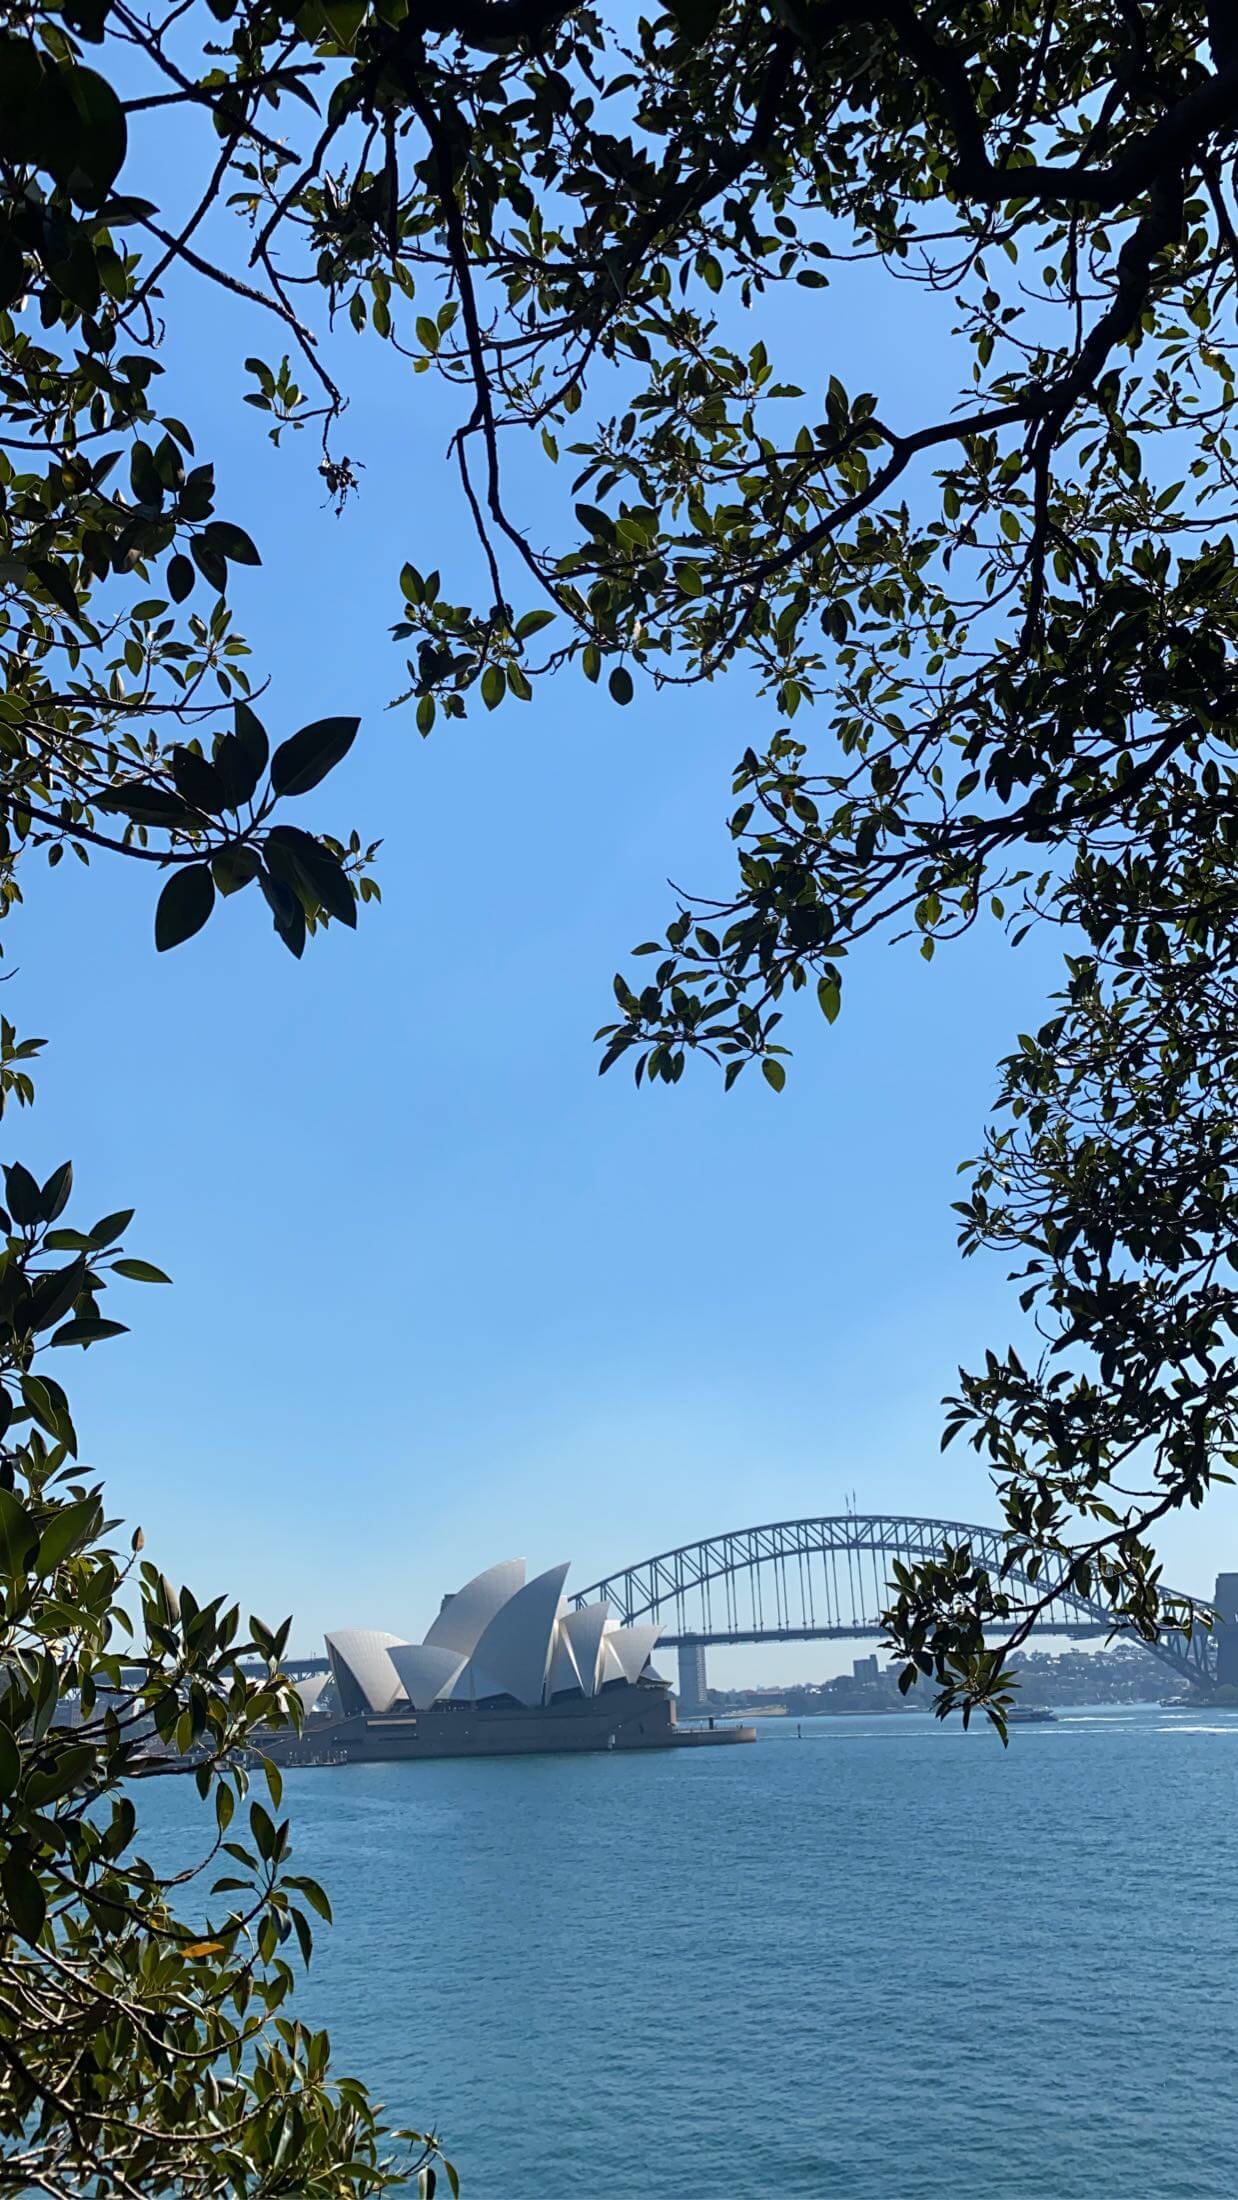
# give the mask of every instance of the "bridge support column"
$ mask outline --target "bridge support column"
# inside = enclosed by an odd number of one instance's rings
[[[693,1713],[705,1708],[708,1701],[705,1646],[698,1644],[680,1644],[678,1651],[678,1707],[681,1712]]]
[[[1238,1686],[1238,1573],[1218,1573],[1213,1603],[1216,1616],[1216,1642],[1217,1652],[1216,1675],[1218,1685]]]

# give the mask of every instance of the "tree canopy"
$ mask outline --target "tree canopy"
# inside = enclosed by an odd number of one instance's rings
[[[0,2191],[17,2194],[356,2195],[402,2187],[434,2192],[436,2143],[386,2126],[360,2083],[333,2075],[328,2034],[302,2024],[289,2004],[297,1961],[310,1962],[315,1920],[332,1916],[324,1889],[294,1868],[277,1767],[260,1753],[268,1730],[300,1719],[299,1698],[280,1667],[289,1629],[248,1622],[220,1596],[202,1602],[143,1559],[140,1529],[119,1549],[100,1483],[80,1462],[69,1398],[51,1368],[64,1348],[94,1346],[126,1327],[99,1309],[103,1293],[120,1283],[166,1284],[162,1270],[124,1250],[132,1212],[113,1212],[82,1230],[66,1220],[74,1176],[67,1162],[41,1184],[18,1162],[5,1167],[0,1264]],[[181,1773],[208,1799],[197,1855],[148,1856],[141,1845],[143,1784]],[[4,1021],[0,1100],[28,1102],[34,1042],[21,1042]],[[252,1763],[265,1768],[267,1802],[249,1793]]]
[[[1232,437],[1238,26],[1220,1],[685,0],[650,17],[533,0],[131,0],[32,0],[0,40],[0,620],[0,877],[11,904],[30,856],[114,854],[157,873],[156,944],[171,948],[208,921],[217,896],[256,889],[292,953],[378,891],[358,836],[307,831],[287,814],[348,752],[353,717],[284,730],[227,608],[231,570],[261,559],[161,382],[169,285],[219,286],[253,313],[242,397],[292,462],[308,439],[331,498],[358,491],[346,443],[348,345],[362,332],[457,398],[450,461],[477,531],[477,573],[442,574],[429,520],[392,585],[393,685],[422,736],[473,709],[515,709],[549,678],[581,678],[622,708],[672,685],[737,680],[748,732],[734,773],[734,875],[682,900],[616,986],[600,1064],[673,1085],[693,1055],[783,1088],[796,995],[834,1022],[866,939],[908,935],[927,959],[978,923],[1061,929],[1063,982],[1039,1031],[1016,1036],[960,1212],[961,1245],[1010,1260],[1028,1323],[959,1383],[944,1434],[967,1436],[994,1480],[1010,1549],[1044,1591],[1022,1599],[963,1549],[900,1579],[890,1638],[940,1702],[1003,1714],[1011,1659],[1064,1578],[1106,1594],[1118,1623],[1148,1634],[1183,1619],[1161,1598],[1154,1529],[1235,1465],[1235,464]],[[61,1188],[18,1181],[8,1198],[8,1555],[7,1656],[25,1691],[9,1725],[2,1882],[11,1919],[0,1989],[36,2031],[72,1976],[106,1977],[119,2043],[56,2026],[4,2094],[7,2133],[45,2151],[46,2189],[68,2189],[106,2154],[114,2190],[344,2190],[350,2148],[374,2181],[388,2174],[365,2096],[325,2089],[317,2049],[277,2016],[296,1893],[279,1892],[282,1828],[252,1817],[248,1891],[209,1944],[177,1938],[156,1883],[124,1867],[127,1789],[99,1816],[125,1769],[123,1732],[71,1743],[41,1719],[54,1693],[97,1689],[122,1562],[99,1551],[101,1498],[74,1476],[66,1400],[29,1368],[47,1305],[88,1343],[113,1236],[86,1231],[43,1269]],[[144,1576],[145,1704],[206,1742],[206,1785],[252,1714],[234,1616],[169,1592]],[[846,386],[840,333],[858,270],[938,318],[955,388],[940,410],[892,415],[875,358],[868,388]],[[219,2120],[247,2135],[226,2174],[179,2168],[174,2133]],[[143,153],[150,112],[181,113],[184,155],[173,178]],[[139,2084],[153,2135],[122,2143],[112,2108]],[[816,362],[809,388],[775,355],[774,318]],[[237,2043],[256,1995],[275,2026],[255,2063]],[[283,1711],[279,1635],[264,1636],[268,1707]],[[200,1992],[200,1964],[237,1979],[230,2005]],[[237,1954],[253,1931],[265,1985]]]

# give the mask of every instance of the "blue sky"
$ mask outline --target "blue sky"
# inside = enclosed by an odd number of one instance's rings
[[[444,455],[446,416],[428,381],[349,336],[340,351],[354,401],[341,442],[364,466],[361,494],[338,521],[324,505],[310,433],[274,453],[241,393],[255,332],[229,301],[186,298],[164,392],[218,468],[221,512],[251,529],[266,562],[234,592],[239,619],[273,685],[262,711],[274,738],[331,711],[364,713],[356,749],[297,818],[382,838],[383,905],[290,961],[254,894],[234,898],[186,948],[155,956],[152,879],[137,864],[27,872],[25,909],[7,926],[7,1013],[50,1041],[36,1116],[13,1124],[9,1147],[43,1170],[72,1153],[86,1216],[134,1203],[132,1247],[172,1272],[174,1291],[128,1289],[112,1311],[135,1329],[70,1368],[86,1454],[167,1571],[273,1618],[296,1612],[295,1645],[314,1650],[324,1625],[365,1621],[420,1633],[445,1590],[492,1559],[520,1550],[538,1567],[571,1556],[575,1583],[699,1535],[844,1504],[990,1518],[987,1485],[968,1453],[938,1457],[939,1401],[960,1362],[1008,1335],[1012,1305],[996,1262],[959,1263],[950,1209],[957,1161],[975,1150],[1000,1051],[1040,1011],[1053,966],[1048,942],[1012,952],[990,931],[926,966],[912,948],[872,950],[853,964],[843,1016],[830,1031],[810,1009],[788,1018],[797,1055],[783,1096],[747,1079],[728,1097],[704,1065],[673,1093],[637,1094],[623,1073],[599,1082],[591,1033],[608,1015],[612,970],[671,913],[667,875],[707,892],[726,884],[729,767],[750,736],[753,703],[740,683],[620,708],[575,677],[424,742],[387,703],[403,676],[389,633],[403,558],[468,583],[474,558]],[[835,366],[906,414],[951,367],[947,328],[909,324],[909,292],[861,282],[842,311],[832,293],[797,296],[791,342],[818,381]],[[1168,1578],[1199,1592],[1238,1554],[1238,1511],[1225,1500],[1163,1538]],[[836,1671],[849,1647],[712,1654],[714,1678]],[[755,327],[777,358],[782,305]]]

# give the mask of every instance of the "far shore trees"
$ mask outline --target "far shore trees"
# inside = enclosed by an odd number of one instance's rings
[[[783,1087],[787,1040],[812,1012],[836,1020],[869,940],[909,934],[927,959],[976,923],[1060,928],[1062,986],[1041,1029],[1013,1039],[961,1213],[962,1244],[1009,1260],[1034,1347],[996,1346],[946,1408],[993,1478],[1011,1550],[1044,1589],[1022,1600],[962,1550],[900,1579],[890,1636],[945,1709],[1003,1711],[1009,1660],[1064,1575],[1144,1636],[1182,1620],[1161,1598],[1155,1528],[1235,1466],[1236,644],[1234,373],[1238,23],[1230,6],[1163,0],[684,0],[650,17],[536,0],[30,1],[0,33],[0,895],[15,902],[28,861],[111,855],[152,871],[156,944],[175,948],[231,893],[260,905],[293,955],[377,892],[360,837],[305,829],[295,807],[348,753],[355,718],[286,727],[229,616],[229,572],[261,559],[159,369],[171,277],[249,304],[253,351],[226,365],[291,464],[310,446],[333,499],[358,488],[345,443],[348,348],[360,331],[405,362],[410,407],[433,374],[459,399],[449,467],[476,526],[482,589],[440,568],[429,504],[392,563],[393,683],[422,736],[472,709],[518,711],[549,678],[650,710],[666,684],[734,681],[747,729],[734,774],[735,873],[678,906],[617,982],[600,1061],[673,1085],[693,1055]],[[42,1344],[100,1341],[121,1224],[67,1225],[67,1177],[41,1185],[12,1168],[0,1278],[0,1551],[8,1706],[0,1732],[0,2109],[19,2189],[338,2193],[393,2177],[363,2094],[325,2087],[321,2047],[278,2029],[288,1932],[281,1826],[251,1813],[247,1888],[206,1940],[186,1942],[132,1865],[128,1744],[110,1712],[86,1739],[52,1723],[57,1699],[80,1682],[88,1709],[118,1652],[106,1618],[121,1575]],[[238,1680],[239,1620],[144,1576],[146,1701],[205,1747],[204,1785],[256,1713],[288,1710],[278,1635],[254,1634],[269,1682]],[[833,359],[856,267],[948,316],[953,392],[941,406],[893,412],[875,359],[859,384]],[[174,178],[144,155],[150,113],[171,108],[183,126]],[[237,1995],[264,2018],[255,2063],[219,2030]],[[7,1097],[30,1098],[22,1038],[5,1027]],[[774,320],[814,371],[780,365]]]

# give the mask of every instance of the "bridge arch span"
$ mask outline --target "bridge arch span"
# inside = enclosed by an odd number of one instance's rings
[[[722,1643],[882,1637],[881,1611],[891,1600],[889,1578],[894,1560],[909,1564],[942,1555],[946,1545],[968,1544],[976,1560],[996,1575],[1006,1552],[1002,1532],[991,1527],[926,1516],[851,1513],[788,1520],[739,1529],[655,1555],[591,1585],[571,1599],[576,1606],[605,1599],[624,1625],[658,1620],[664,1644],[689,1650]],[[1150,1649],[1181,1678],[1210,1683],[1216,1678],[1216,1634],[1202,1623],[1188,1635],[1170,1630]],[[1108,1606],[1064,1585],[1039,1624],[1044,1630],[1081,1639],[1115,1633]],[[1019,1568],[1005,1577],[1012,1589],[1044,1594]],[[1204,1619],[1210,1608],[1199,1599],[1183,1596],[1178,1600]]]

